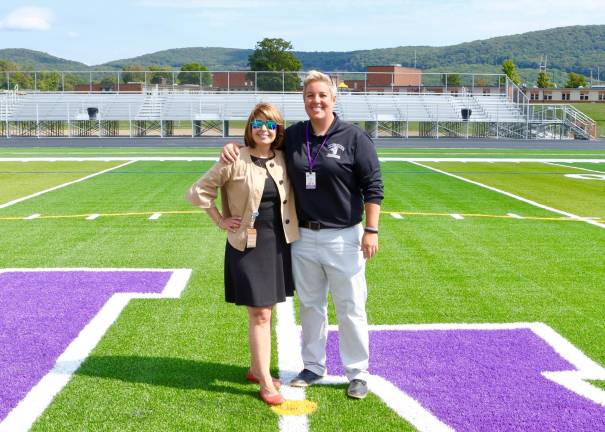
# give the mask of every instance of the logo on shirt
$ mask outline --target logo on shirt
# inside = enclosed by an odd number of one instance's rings
[[[336,143],[332,143],[327,146],[328,154],[327,152],[327,157],[335,158],[340,159],[340,155],[344,152],[344,147],[340,144]]]

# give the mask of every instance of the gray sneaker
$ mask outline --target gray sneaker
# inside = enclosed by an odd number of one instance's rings
[[[303,369],[296,377],[291,380],[289,385],[293,387],[306,387],[314,383],[323,378],[323,377],[307,369]]]
[[[347,395],[352,398],[358,399],[362,399],[366,397],[368,392],[367,382],[363,380],[359,379],[353,379],[350,383],[347,390]]]

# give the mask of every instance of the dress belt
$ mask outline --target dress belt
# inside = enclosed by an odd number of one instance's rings
[[[326,226],[317,221],[300,221],[299,223],[299,227],[310,229],[316,231],[318,231],[323,228],[327,228]]]
[[[355,226],[356,224],[350,226],[340,227],[329,227],[322,223],[317,221],[299,221],[299,227],[304,228],[310,229],[314,231],[318,231],[322,229],[341,229],[350,228],[351,226]]]

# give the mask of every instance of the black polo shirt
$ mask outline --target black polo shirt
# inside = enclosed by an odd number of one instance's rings
[[[329,228],[342,228],[349,227],[361,222],[365,203],[380,204],[383,198],[383,186],[378,158],[374,144],[368,135],[358,127],[341,120],[336,116],[327,134],[328,138],[314,162],[314,169],[316,177],[316,189],[306,189],[306,172],[310,172],[306,144],[306,129],[308,121],[299,122],[286,129],[285,151],[288,175],[295,191],[297,213],[301,222],[316,221]],[[311,158],[315,157],[326,136],[315,136],[309,123],[309,134]]]

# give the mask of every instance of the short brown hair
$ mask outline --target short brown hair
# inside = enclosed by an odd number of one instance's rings
[[[276,136],[275,140],[271,144],[271,149],[278,149],[282,147],[285,137],[284,122],[278,109],[274,105],[265,102],[261,102],[254,107],[248,118],[244,138],[244,144],[249,147],[254,148],[256,144],[253,139],[252,134],[251,122],[260,116],[264,117],[267,120],[272,120],[277,123]]]

